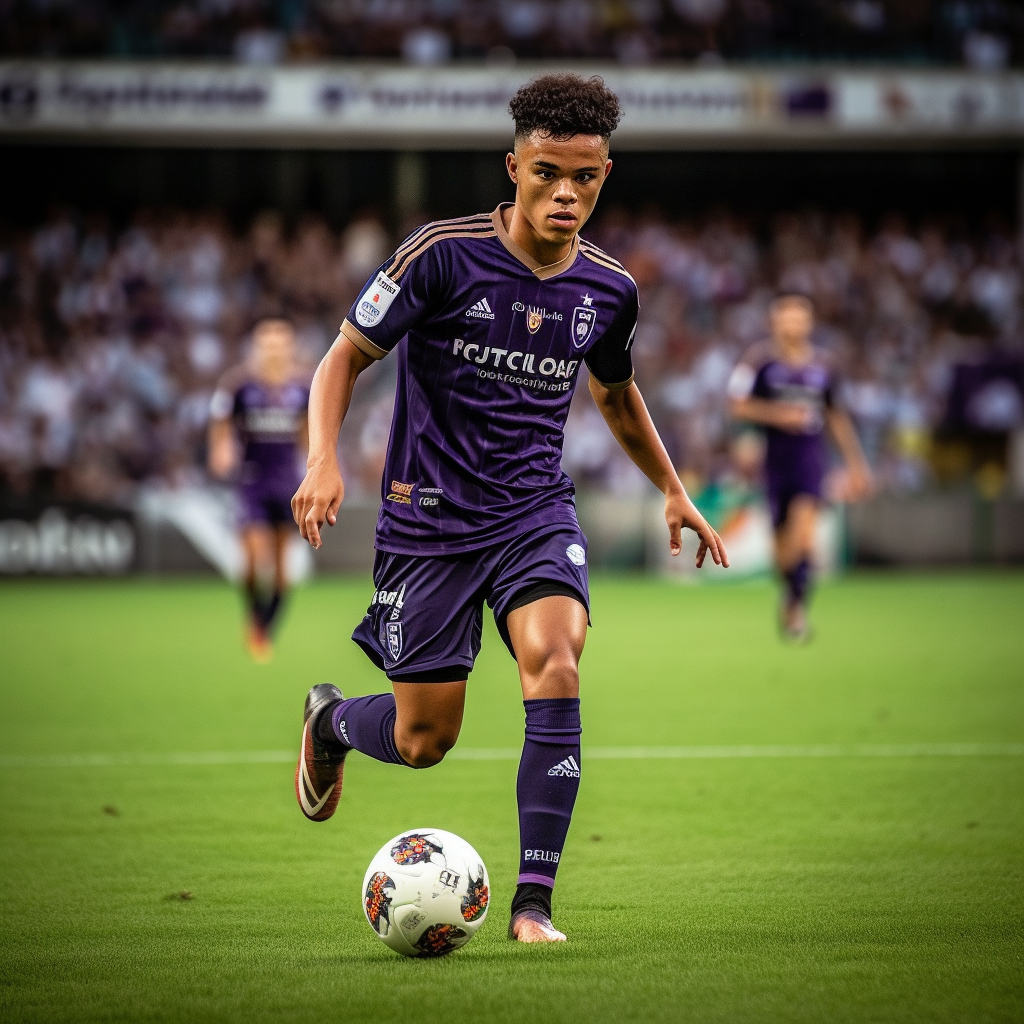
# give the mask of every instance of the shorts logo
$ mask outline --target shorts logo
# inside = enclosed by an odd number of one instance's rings
[[[583,566],[586,561],[586,553],[584,548],[578,544],[572,544],[566,548],[566,555],[572,564],[579,566]]]
[[[388,621],[386,624],[386,630],[388,649],[392,659],[397,661],[401,654],[403,643],[402,626],[400,621]]]
[[[590,338],[597,321],[597,311],[591,307],[578,306],[574,308],[571,326],[573,343],[576,348],[582,348]]]
[[[373,282],[369,285],[356,304],[356,320],[358,325],[364,327],[372,327],[383,318],[393,301],[402,288],[382,272],[379,272]]]

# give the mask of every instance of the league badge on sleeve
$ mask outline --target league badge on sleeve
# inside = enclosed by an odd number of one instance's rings
[[[381,320],[402,288],[381,271],[374,280],[359,299],[356,308],[356,319],[359,326],[366,327],[372,327]]]
[[[585,306],[576,306],[573,311],[571,326],[573,344],[578,349],[583,347],[589,339],[597,323],[597,311],[593,308]]]

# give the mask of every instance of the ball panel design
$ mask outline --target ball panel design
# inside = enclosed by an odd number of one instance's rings
[[[395,891],[396,887],[395,882],[383,872],[379,871],[373,873],[365,889],[364,908],[368,921],[378,934],[386,934],[390,928],[389,908],[394,899],[387,890]]]

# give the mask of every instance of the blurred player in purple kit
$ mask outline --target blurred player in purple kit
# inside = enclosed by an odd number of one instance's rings
[[[268,660],[272,652],[272,632],[287,590],[286,553],[293,535],[290,500],[302,477],[301,465],[307,444],[306,414],[309,397],[309,375],[297,364],[295,336],[292,326],[284,319],[268,318],[258,323],[254,331],[252,355],[248,362],[226,373],[212,398],[209,437],[209,467],[212,474],[223,479],[236,473],[239,522],[244,556],[244,586],[248,612],[247,637],[250,652],[259,662]]]
[[[589,366],[591,393],[613,433],[638,466],[664,492],[670,546],[678,554],[681,528],[695,529],[699,536],[698,566],[709,550],[717,563],[728,564],[721,542],[687,497],[635,386],[630,351],[638,314],[637,285],[618,263],[579,237],[609,170],[609,137],[619,118],[618,100],[599,80],[554,74],[520,90],[510,106],[516,124],[514,152],[507,155],[507,171],[517,187],[516,201],[487,214],[428,224],[411,235],[360,293],[313,382],[310,404],[310,451],[307,474],[292,503],[301,532],[315,548],[323,523],[334,524],[345,491],[336,457],[336,440],[359,372],[394,350],[398,361],[397,393],[376,538],[375,593],[353,638],[392,682],[393,693],[346,699],[329,683],[313,687],[308,696],[295,791],[304,814],[316,822],[332,816],[340,796],[344,759],[352,748],[386,762],[422,768],[437,764],[458,739],[468,678],[480,647],[483,605],[491,606],[500,634],[518,663],[526,716],[526,735],[519,772],[520,865],[509,936],[525,943],[565,940],[551,923],[551,894],[580,780],[579,663],[590,615],[585,540],[576,518],[573,485],[560,467],[564,425],[581,365]]]
[[[808,636],[806,609],[812,577],[814,540],[828,460],[825,429],[829,428],[847,466],[843,497],[852,501],[864,496],[871,488],[871,475],[850,417],[837,405],[837,374],[833,359],[811,343],[814,319],[811,301],[800,294],[779,294],[771,306],[771,339],[750,349],[734,369],[728,387],[732,416],[764,427],[767,442],[765,462],[767,493],[775,535],[775,561],[786,587],[781,609],[781,624],[784,635],[800,642]]]

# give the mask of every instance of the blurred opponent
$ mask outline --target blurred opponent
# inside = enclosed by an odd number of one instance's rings
[[[224,374],[212,398],[209,437],[209,469],[214,476],[225,479],[233,475],[237,486],[239,521],[245,561],[243,583],[247,606],[247,640],[250,652],[257,661],[268,661],[272,653],[272,632],[287,590],[286,556],[288,543],[294,532],[290,501],[302,478],[302,465],[308,442],[307,423],[310,377],[297,362],[294,328],[284,319],[270,318],[260,321],[254,330],[252,354],[248,361]]]
[[[800,294],[780,294],[771,306],[771,339],[749,349],[734,370],[727,385],[732,416],[765,427],[767,494],[774,528],[776,565],[786,587],[780,615],[784,636],[801,642],[809,635],[806,611],[812,577],[814,540],[828,458],[825,431],[827,425],[843,457],[847,469],[842,498],[856,501],[872,489],[871,473],[849,416],[837,404],[837,374],[832,358],[810,342],[815,317],[810,300]]]

